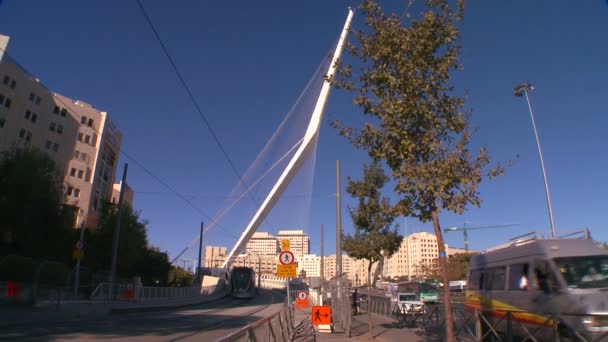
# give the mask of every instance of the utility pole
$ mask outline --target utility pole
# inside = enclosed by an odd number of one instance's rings
[[[404,220],[406,239],[406,259],[407,265],[408,281],[411,281],[410,262],[409,247],[409,236],[407,222],[405,217],[404,216]]]
[[[83,255],[81,254],[80,254],[78,259],[77,259],[75,275],[74,282],[74,298],[78,300],[78,296],[80,272],[81,260]],[[83,219],[81,226],[80,239],[78,243],[77,249],[81,250],[81,252],[84,248],[84,236],[85,224],[85,220]]]
[[[128,163],[125,163],[121,185],[117,213],[116,223],[114,232],[113,247],[112,262],[111,266],[110,279],[111,288],[110,297],[113,298],[114,294],[114,285],[116,274],[116,269],[118,249],[119,243],[120,229],[123,207],[124,193],[126,189],[127,183],[126,183],[128,168]]]
[[[342,276],[342,253],[341,240],[342,236],[341,217],[341,197],[340,174],[340,161],[336,159],[336,276]]]
[[[321,298],[323,298],[324,290],[324,226],[325,225],[321,224],[321,256],[320,263],[321,273],[320,271],[321,277]],[[323,304],[322,302],[321,305]]]
[[[205,222],[201,221],[200,230],[199,243],[198,262],[198,266],[196,270],[196,276],[197,286],[202,286],[201,283],[201,260],[202,256],[203,236],[204,223]]]

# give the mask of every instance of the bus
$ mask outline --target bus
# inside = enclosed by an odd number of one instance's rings
[[[426,304],[431,304],[439,302],[439,292],[437,287],[434,283],[419,281],[409,281],[407,282],[401,282],[397,284],[397,289],[399,293],[414,293],[418,296],[420,300]]]
[[[595,341],[608,335],[608,307],[606,291],[608,291],[608,251],[600,248],[593,240],[569,239],[531,239],[517,242],[471,257],[466,293],[465,306],[468,311],[479,310],[498,333],[526,337],[533,331],[538,340],[552,339],[555,327],[562,337],[570,338],[580,335]],[[511,325],[497,324],[508,315],[516,322]],[[484,324],[481,329],[489,333],[490,328]]]

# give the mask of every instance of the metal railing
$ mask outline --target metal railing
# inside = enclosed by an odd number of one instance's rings
[[[202,287],[160,287],[138,286],[133,286],[126,284],[114,284],[114,286],[110,283],[100,283],[91,295],[91,300],[122,300],[145,301],[167,300],[172,299],[192,298],[200,296],[205,296],[214,294],[217,285]]]
[[[455,336],[458,341],[512,341],[516,340],[525,341],[558,341],[562,340],[583,342],[608,341],[608,332],[601,328],[596,328],[597,331],[578,331],[569,327],[567,322],[576,319],[580,320],[584,318],[592,322],[596,319],[600,322],[608,322],[608,315],[587,314],[551,313],[534,313],[518,310],[494,310],[490,312],[479,310],[466,311],[461,308],[453,308]],[[435,336],[442,340],[445,330],[446,321],[442,304],[426,305],[424,312],[413,314],[405,311],[396,303],[391,303],[390,299],[374,296],[370,307],[368,302],[362,301],[360,307],[361,311],[370,312],[398,321],[401,328],[416,328],[424,330],[428,336]],[[537,319],[536,324],[532,325],[523,323],[522,315],[533,315]]]
[[[261,341],[284,342],[291,341],[294,335],[294,310],[293,306],[289,306],[285,303],[279,311],[260,320],[246,326],[245,327],[218,340],[218,342],[245,341]]]

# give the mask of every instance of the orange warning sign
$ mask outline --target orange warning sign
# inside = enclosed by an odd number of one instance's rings
[[[331,324],[331,307],[329,306],[313,306],[312,309],[311,314],[311,318],[312,324],[317,325],[322,325]]]
[[[6,288],[6,296],[9,297],[18,297],[19,293],[19,284],[15,282],[8,282]]]
[[[296,301],[296,307],[301,308],[308,307],[309,305],[308,293],[304,291],[299,291],[297,292]]]

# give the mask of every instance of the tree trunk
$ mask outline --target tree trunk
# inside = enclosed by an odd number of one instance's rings
[[[432,210],[432,219],[437,239],[439,254],[439,265],[442,278],[444,295],[443,297],[445,314],[446,330],[446,337],[445,341],[450,342],[454,342],[454,324],[453,315],[451,307],[451,299],[449,289],[449,282],[446,257],[445,245],[438,217],[437,210]]]
[[[373,340],[373,328],[372,311],[371,313],[372,306],[371,281],[371,274],[372,262],[370,259],[368,267],[368,308],[367,312],[368,316],[369,334],[369,338]]]

